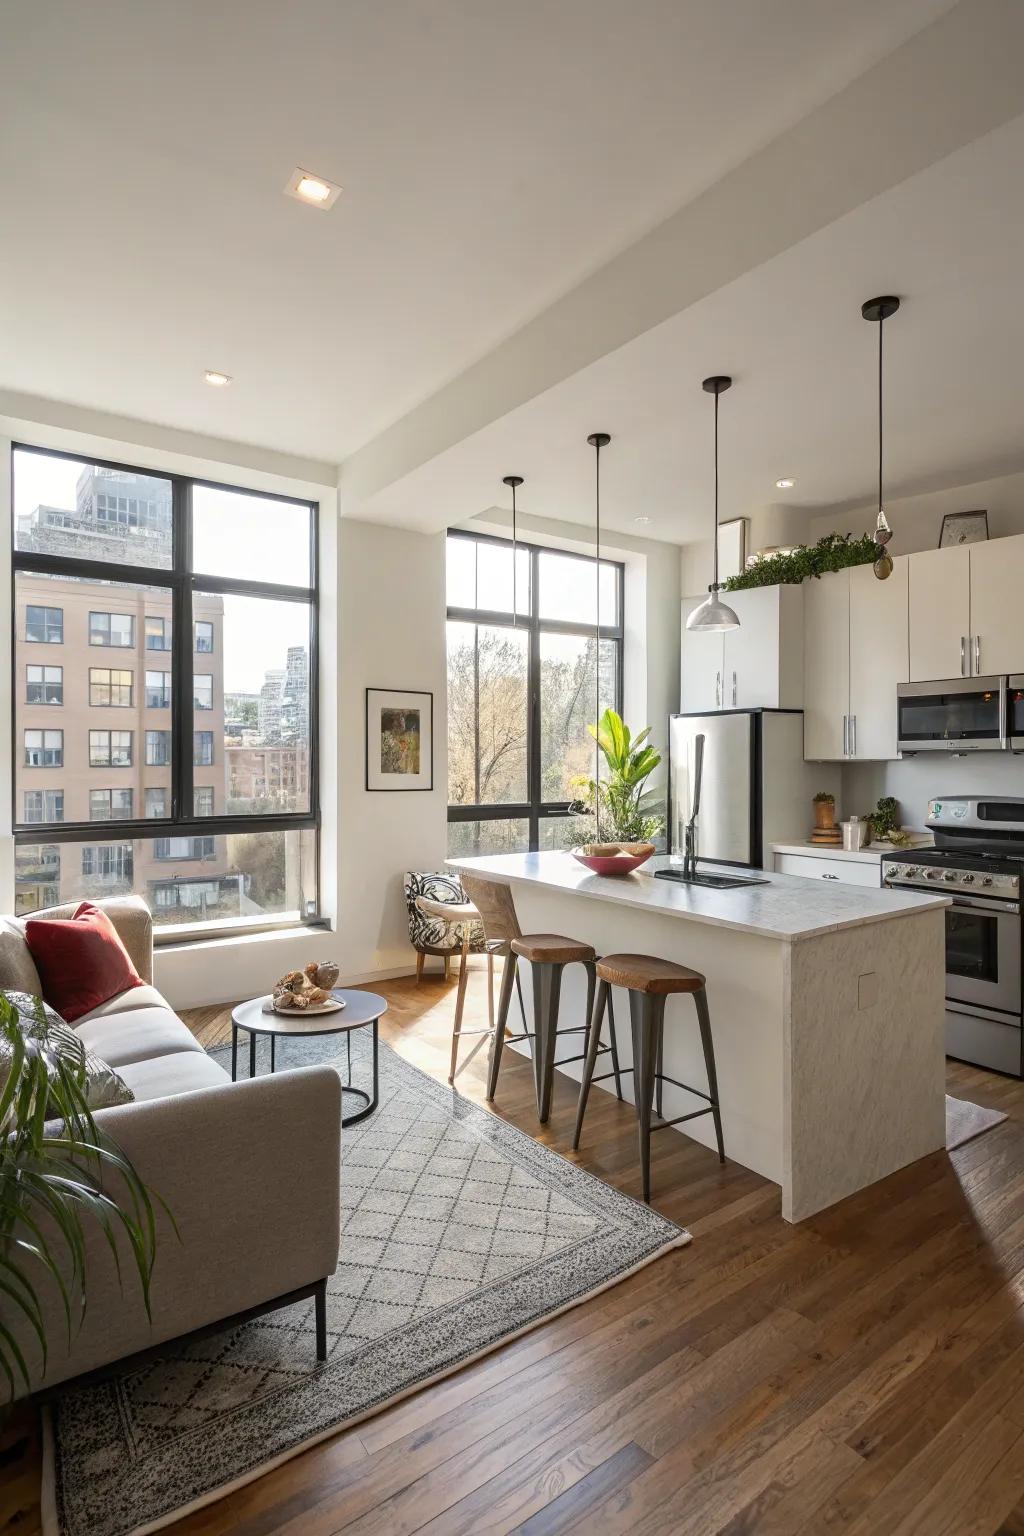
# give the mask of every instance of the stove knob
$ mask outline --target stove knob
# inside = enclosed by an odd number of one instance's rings
[[[948,870],[943,872],[942,879],[946,882],[954,882],[957,878],[957,873],[953,870]]]
[[[900,872],[907,878],[914,878],[920,876],[923,870],[916,866],[907,866]]]
[[[975,874],[968,872],[966,872],[961,875],[961,883],[965,885],[973,884],[975,880]]]
[[[990,876],[983,876],[980,882],[982,886],[987,887],[992,886],[993,882],[993,878]]]
[[[940,878],[940,871],[936,869],[926,869],[924,873],[925,879],[933,881]]]

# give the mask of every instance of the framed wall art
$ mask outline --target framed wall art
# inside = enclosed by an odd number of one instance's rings
[[[943,517],[941,527],[939,549],[969,544],[988,540],[989,536],[987,510],[979,510],[953,514],[947,514]]]
[[[366,790],[371,791],[421,791],[433,789],[433,693],[410,690],[392,690],[367,687],[366,692]]]

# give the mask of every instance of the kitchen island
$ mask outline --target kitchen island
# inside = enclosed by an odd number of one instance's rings
[[[727,1156],[781,1185],[783,1216],[798,1222],[945,1144],[944,1013],[944,898],[764,873],[764,883],[717,890],[654,878],[655,869],[682,863],[660,855],[630,876],[594,876],[566,853],[551,852],[450,860],[450,867],[510,885],[523,932],[557,932],[593,944],[599,954],[641,952],[692,966],[706,975]],[[702,1089],[706,1080],[692,1000],[673,996],[665,1015],[665,1073]],[[583,1023],[586,980],[582,966],[568,966],[563,974],[560,1026]],[[665,1084],[665,1119],[699,1108],[701,1102]],[[625,999],[616,1010],[622,1065],[632,1063]],[[708,1146],[715,1145],[709,1116],[676,1129]],[[558,1055],[578,1055],[581,1037],[573,1034]],[[520,965],[529,1018],[530,966]],[[725,874],[745,873],[702,863],[701,868]],[[626,1076],[623,1091],[632,1099],[632,1076]],[[578,1079],[579,1063],[563,1069]]]

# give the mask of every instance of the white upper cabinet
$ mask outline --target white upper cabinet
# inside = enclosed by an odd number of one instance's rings
[[[970,545],[970,624],[971,670],[974,676],[1024,672],[1024,535],[1018,535]]]
[[[909,597],[910,681],[944,680],[970,674],[971,668],[971,549],[964,547],[926,551],[909,556]]]
[[[736,591],[722,596],[740,619],[740,628],[712,635],[686,630],[686,617],[704,598],[687,598],[682,605],[681,658],[681,708],[684,713],[751,708],[801,708],[803,699],[803,589],[798,586],[777,586]]]
[[[805,649],[804,664],[804,757],[809,760],[841,759],[847,756],[850,670],[850,584],[848,571],[841,571],[804,582]]]
[[[848,754],[851,758],[879,760],[898,758],[897,685],[909,679],[909,558],[904,556],[895,558],[889,579],[878,581],[870,565],[850,568],[850,672]]]
[[[870,566],[855,567],[805,582],[805,709],[804,754],[807,760],[880,760],[897,757],[897,684],[908,679],[908,559],[899,557],[888,580],[879,582]]]
[[[685,623],[689,615],[705,598],[699,597],[683,599],[682,608],[681,652],[681,709],[683,713],[707,713],[723,707],[722,698],[724,663],[724,633],[688,631]]]

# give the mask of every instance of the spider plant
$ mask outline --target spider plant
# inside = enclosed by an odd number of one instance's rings
[[[582,776],[572,781],[579,803],[596,820],[597,836],[623,842],[649,841],[660,833],[663,824],[660,796],[655,792],[645,790],[645,783],[661,762],[659,751],[647,743],[651,727],[646,727],[634,737],[616,711],[606,708],[597,725],[588,725],[588,731],[597,743],[607,763],[608,774],[597,783],[593,778]]]
[[[34,1383],[24,1342],[35,1336],[45,1369],[50,1344],[46,1324],[54,1308],[45,1304],[41,1282],[59,1295],[69,1342],[86,1309],[86,1223],[96,1222],[111,1250],[120,1277],[119,1233],[125,1235],[148,1314],[156,1241],[152,1197],[128,1158],[96,1123],[87,1103],[84,1045],[69,1027],[49,1022],[40,1002],[35,1023],[29,1026],[9,999],[0,993],[0,1069],[9,1068],[0,1092],[0,1372],[14,1400],[20,1380],[28,1392]]]

